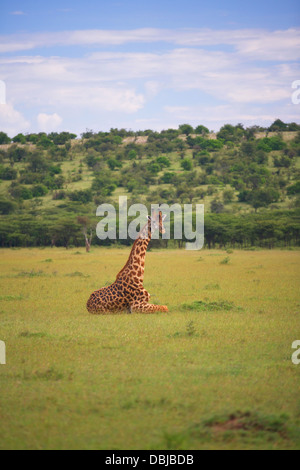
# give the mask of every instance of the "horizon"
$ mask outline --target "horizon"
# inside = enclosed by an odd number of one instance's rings
[[[56,131],[52,131],[48,133],[43,131],[37,132],[29,132],[23,133],[21,132],[13,136],[10,136],[4,132],[4,133],[10,140],[10,142],[5,144],[0,144],[0,145],[13,145],[14,143],[18,143],[22,145],[21,141],[14,141],[14,138],[21,136],[27,137],[44,134],[49,137],[53,134],[57,134],[58,135],[66,133],[67,134],[74,135],[75,137],[68,140],[80,141],[84,139],[83,135],[87,132],[91,132],[94,137],[101,134],[111,134],[114,130],[119,131],[126,131],[127,134],[132,133],[135,135],[127,135],[122,138],[126,139],[144,137],[149,137],[143,133],[147,132],[147,131],[160,134],[172,130],[178,131],[178,129],[172,128],[167,129],[163,129],[160,131],[155,131],[151,129],[142,129],[135,131],[131,130],[114,128],[110,130],[105,131],[101,130],[92,130],[86,129],[86,131],[80,132],[78,134],[71,132],[62,130],[58,132]],[[266,132],[270,134],[295,133],[300,131],[290,130],[288,129],[284,130],[270,131],[269,127],[263,128],[255,125],[248,128],[245,126],[241,126],[246,130],[257,127],[259,128],[256,130],[257,134]],[[229,125],[233,125],[229,123],[225,123],[220,129],[216,131],[212,130],[207,134],[205,134],[204,138],[211,138],[211,136],[216,136],[212,138],[218,139],[217,135],[225,126]],[[190,136],[201,136],[195,132],[191,132]],[[186,135],[182,134],[179,134],[178,137],[182,138]],[[293,124],[300,125],[300,124],[292,122],[294,123],[285,123],[288,125]],[[237,127],[243,123],[241,123],[232,127]],[[0,130],[0,133],[3,133],[3,131]],[[184,124],[189,125],[188,122]],[[26,144],[31,142],[29,140]]]
[[[197,131],[197,127],[203,127],[203,125],[199,123],[196,127],[191,126],[188,122],[180,124],[177,128],[168,128],[157,131],[150,129],[140,129],[136,131],[131,129],[119,128],[112,128],[106,131],[99,129],[95,130],[86,128],[85,130],[76,134],[76,133],[63,130],[59,131],[43,132],[44,131],[36,132],[27,132],[23,133],[21,132],[14,136],[10,136],[6,133],[0,130],[0,134],[5,134],[9,139],[11,141],[1,145],[7,145],[15,143],[23,143],[20,139],[21,136],[26,137],[45,134],[52,139],[52,135],[69,134],[70,136],[68,140],[81,140],[85,138],[83,134],[90,134],[94,136],[102,134],[114,134],[126,133],[122,137],[123,139],[144,137],[148,137],[148,133],[161,133],[170,131],[174,131],[178,132],[178,137],[182,138],[186,135],[195,136],[201,136],[207,138],[212,137],[218,139],[218,132],[227,126],[240,127],[246,130],[253,130],[253,128],[257,135],[264,132],[271,134],[294,133],[300,131],[289,127],[295,124],[300,127],[300,123],[293,122],[285,123],[278,118],[273,121],[270,126],[263,127],[258,125],[255,125],[247,127],[240,123],[233,125],[230,123],[225,123],[216,131],[207,129],[207,131],[203,134]],[[288,126],[284,129],[271,129],[279,120],[282,125]],[[180,128],[187,126],[193,128],[187,135],[185,131],[180,132]],[[29,139],[26,143],[30,143]]]
[[[300,122],[299,104],[293,101],[293,84],[300,79],[300,47],[299,8],[296,0],[287,0],[284,5],[274,4],[270,0],[254,1],[249,5],[241,5],[235,0],[224,2],[214,0],[208,5],[203,1],[187,0],[183,6],[178,0],[152,1],[151,5],[135,0],[108,2],[92,0],[85,1],[73,0],[42,2],[13,0],[1,2],[0,37],[0,80],[6,88],[5,100],[0,100],[0,130],[12,137],[19,133],[60,132],[83,133],[85,129],[107,132],[112,128],[125,129],[134,131],[176,129],[185,122],[195,127],[202,124],[216,133],[224,124],[268,127],[277,119],[287,122]]]

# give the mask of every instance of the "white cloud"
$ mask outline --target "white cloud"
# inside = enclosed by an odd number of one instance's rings
[[[48,133],[57,130],[62,122],[62,119],[57,113],[51,114],[40,113],[37,117],[37,119],[38,125],[41,131],[44,132]]]
[[[192,49],[176,49],[161,54],[147,53],[99,53],[81,58],[39,57],[29,57],[1,58],[0,63],[0,73],[10,85],[16,100],[31,100],[32,104],[47,104],[64,103],[90,106],[102,106],[107,109],[133,112],[143,107],[146,99],[151,99],[162,90],[171,89],[178,91],[197,90],[207,93],[214,97],[240,102],[248,102],[257,101],[265,103],[281,100],[289,96],[291,82],[300,74],[299,66],[290,64],[270,65],[241,61],[234,55],[230,53]],[[145,96],[135,91],[135,86],[130,83],[137,80],[144,80]]]
[[[187,47],[199,47],[224,45],[232,46],[234,51],[243,56],[252,57],[267,60],[297,60],[300,56],[300,28],[291,28],[287,30],[270,31],[255,29],[233,30],[215,30],[202,28],[196,29],[180,29],[176,30],[145,28],[133,30],[114,31],[108,30],[85,30],[9,35],[0,36],[0,53],[27,50],[44,47],[63,46],[114,46],[131,43],[149,43],[162,42]]]
[[[203,96],[206,104],[210,99],[212,110],[218,102],[226,107],[220,108],[216,117],[206,109],[204,115],[195,112],[191,115],[198,119],[212,117],[214,123],[219,118],[227,121],[235,115],[251,120],[251,116],[272,116],[269,106],[281,105],[283,114],[288,111],[283,105],[290,101],[292,82],[299,78],[300,69],[295,59],[300,56],[299,30],[291,29],[284,31],[247,30],[213,31],[208,29],[178,30],[141,29],[128,31],[71,31],[55,33],[40,33],[0,37],[0,52],[12,52],[0,59],[0,77],[6,82],[10,99],[15,108],[27,109],[29,114],[39,115],[37,121],[39,128],[49,132],[58,128],[61,124],[68,125],[74,118],[81,119],[83,127],[89,126],[88,120],[92,115],[95,123],[112,121],[110,127],[117,127],[119,122],[129,122],[128,115],[138,113],[136,123],[159,122],[163,108],[169,123],[171,114],[188,118],[190,109],[183,99],[193,94],[199,100]],[[56,45],[57,56],[13,55],[14,51],[28,50]],[[86,55],[77,58],[73,51],[71,57],[59,56],[60,46],[85,46]],[[138,43],[139,52],[124,52],[117,48],[119,44]],[[153,43],[152,52],[141,52],[141,43]],[[106,51],[90,49],[90,45],[111,46]],[[158,40],[169,44],[168,48],[159,49]],[[151,102],[159,103],[157,108],[150,111]],[[168,101],[170,93],[175,102]],[[276,117],[285,118],[279,111]],[[47,110],[48,114],[40,113],[40,110]],[[246,109],[255,106],[257,111]]]
[[[30,123],[25,119],[21,113],[14,109],[13,104],[0,104],[0,129],[9,135],[14,136],[20,133],[26,132],[30,128]]]

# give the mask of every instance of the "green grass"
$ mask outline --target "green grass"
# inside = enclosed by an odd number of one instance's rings
[[[299,388],[300,366],[292,365],[292,342],[300,338],[299,305],[299,251],[235,251],[230,254],[230,264],[220,264],[227,252],[150,251],[146,259],[145,287],[152,295],[152,302],[169,305],[170,313],[153,315],[127,314],[92,316],[85,311],[85,302],[92,291],[113,281],[128,257],[128,249],[93,249],[90,254],[80,251],[56,249],[1,250],[0,340],[6,343],[6,365],[0,365],[0,449],[300,449],[300,407]]]

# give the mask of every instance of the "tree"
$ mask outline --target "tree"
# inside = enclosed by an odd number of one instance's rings
[[[231,189],[228,189],[224,190],[223,194],[223,198],[224,204],[226,204],[231,203],[234,197],[234,191]]]
[[[282,150],[286,147],[286,143],[282,140],[281,136],[274,136],[269,138],[267,137],[258,140],[257,144],[257,148],[258,150],[262,150],[265,152],[270,152],[276,150]]]
[[[28,187],[20,185],[16,183],[12,183],[11,187],[9,188],[9,192],[13,198],[20,200],[28,200],[33,198],[33,196],[32,192]]]
[[[191,160],[187,158],[185,158],[181,163],[181,168],[182,166],[183,170],[187,171],[191,171],[193,168],[193,164]]]
[[[45,135],[43,134],[39,139],[37,143],[37,146],[42,148],[45,149],[49,149],[54,146],[54,144],[52,140],[48,138],[46,134]]]
[[[16,205],[14,202],[4,199],[0,199],[0,214],[5,215],[7,215],[11,213],[16,209]]]
[[[58,133],[53,132],[53,133],[48,134],[48,138],[53,141],[55,145],[63,145],[72,140],[76,139],[77,135],[76,134],[72,134],[68,132],[64,132]]]
[[[253,190],[251,194],[250,201],[251,204],[255,211],[259,208],[264,207],[266,207],[272,203],[277,202],[280,196],[278,192],[273,188],[265,188],[261,189]]]
[[[16,170],[12,168],[8,167],[4,167],[0,166],[0,178],[7,181],[11,180],[15,180],[17,178],[17,174],[18,174]]]
[[[14,137],[13,137],[12,141],[15,143],[26,144],[27,141],[25,136],[23,134],[19,133],[19,134]]]
[[[148,171],[153,175],[157,175],[161,170],[161,166],[157,163],[155,162],[151,162],[147,167]]]
[[[296,122],[293,122],[287,125],[287,130],[291,132],[292,130],[292,132],[299,131],[300,127],[300,125],[295,123]]]
[[[11,140],[7,135],[6,133],[2,132],[0,132],[0,145],[3,145],[8,144],[12,141]]]
[[[156,162],[163,167],[170,167],[171,165],[171,163],[168,157],[164,156],[161,156],[157,158]]]
[[[181,134],[188,135],[192,134],[194,131],[193,127],[191,125],[187,124],[183,124],[179,126],[179,130]]]
[[[255,147],[255,143],[252,141],[247,141],[242,143],[241,148],[242,153],[248,157],[252,157],[255,153],[256,148]]]
[[[44,172],[48,169],[49,165],[45,158],[38,152],[35,152],[30,155],[28,159],[29,161],[28,170],[34,172],[34,173],[39,172]]]
[[[94,154],[89,154],[85,159],[85,163],[86,163],[88,167],[92,169],[93,168],[100,162],[100,158]]]
[[[222,127],[221,128],[217,135],[217,139],[222,139],[225,143],[232,142],[237,142],[241,140],[245,134],[245,130],[244,130],[242,125],[238,124],[237,126],[232,126],[231,124],[227,124]]]
[[[223,212],[224,212],[224,206],[221,201],[219,201],[216,197],[211,203],[211,212],[214,213],[219,214]]]
[[[270,126],[268,130],[271,132],[286,131],[287,129],[287,124],[285,124],[282,120],[278,119],[276,119],[271,126]]]
[[[131,149],[128,154],[128,158],[131,160],[136,160],[137,156],[137,154],[136,150],[132,149]]]
[[[195,128],[195,133],[200,135],[204,136],[208,134],[209,134],[209,129],[202,125],[200,125]]]
[[[82,139],[91,139],[95,135],[94,131],[90,129],[86,129],[86,132],[82,133],[81,136]]]
[[[288,168],[291,166],[292,162],[292,160],[287,156],[283,155],[279,158],[275,157],[274,160],[274,166],[278,168]]]
[[[295,195],[300,194],[300,181],[299,181],[294,184],[288,187],[287,189],[287,193],[290,197],[291,196]]]
[[[92,191],[89,189],[85,189],[87,190],[79,190],[71,192],[70,192],[68,196],[69,196],[70,200],[76,202],[80,202],[84,204],[88,203],[92,201]]]
[[[174,181],[175,175],[176,177],[175,173],[168,172],[164,173],[164,174],[161,179],[161,182],[165,184],[172,184]]]
[[[56,221],[55,225],[50,228],[50,233],[52,241],[52,246],[56,244],[63,246],[67,249],[72,241],[77,241],[78,234],[79,230],[79,226],[74,219],[67,218],[65,219],[60,219]]]
[[[33,186],[32,190],[32,194],[34,198],[37,198],[45,196],[48,192],[48,188],[45,186],[41,184],[39,184],[34,186]]]
[[[28,150],[26,148],[18,146],[15,144],[13,145],[11,145],[7,153],[8,159],[10,160],[10,164],[13,166],[14,163],[19,162],[25,160],[28,154]]]
[[[114,158],[110,158],[107,162],[108,166],[109,166],[110,170],[114,171],[116,168],[120,168],[122,167],[122,163]]]
[[[97,192],[98,195],[105,196],[111,196],[115,190],[116,190],[117,186],[115,183],[115,181],[110,178],[109,173],[102,172],[101,174],[97,174],[97,175],[92,184],[92,190],[96,192]]]
[[[91,225],[91,223],[88,217],[78,216],[77,219],[78,225],[79,223],[82,227],[82,233],[84,234],[85,240],[86,251],[87,253],[90,252],[93,236],[93,231]],[[89,236],[88,234],[88,230],[90,231]]]

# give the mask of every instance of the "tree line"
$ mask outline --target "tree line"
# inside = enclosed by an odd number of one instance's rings
[[[300,210],[292,211],[274,211],[270,213],[259,214],[255,213],[239,216],[228,214],[205,214],[205,248],[239,248],[244,249],[253,247],[270,248],[299,246],[300,238]],[[22,215],[17,217],[7,216],[6,223],[0,225],[0,247],[36,247],[53,246],[69,248],[86,246],[86,238],[90,238],[94,232],[98,222],[95,218],[81,217],[71,214],[66,214],[62,217],[57,218],[52,215],[47,218]],[[154,240],[152,244],[155,247],[171,248],[176,247],[182,248],[185,242],[191,242],[184,237],[180,240],[174,240],[174,225],[171,220],[171,240]],[[93,245],[104,246],[131,245],[131,240],[108,240],[100,241],[97,237],[93,237]]]

